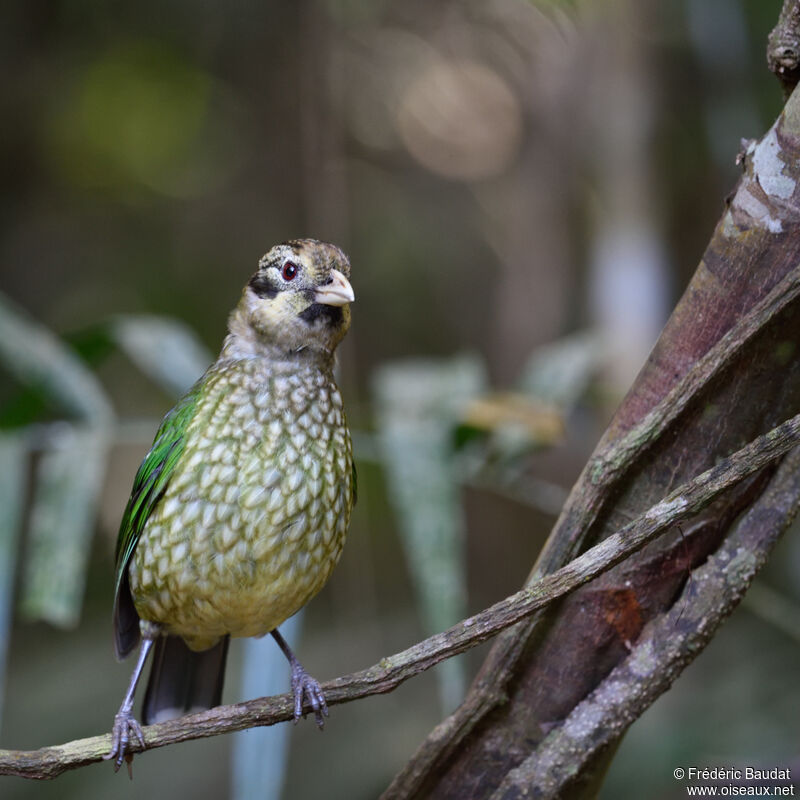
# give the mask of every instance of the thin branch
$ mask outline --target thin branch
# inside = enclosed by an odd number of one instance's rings
[[[560,726],[549,734],[530,756],[508,774],[492,796],[492,800],[533,797],[542,799],[562,796],[566,786],[603,749],[619,738],[624,732],[675,680],[708,643],[724,620],[740,602],[752,580],[766,562],[773,547],[796,514],[800,500],[800,450],[794,450],[782,463],[765,491],[737,524],[715,554],[693,572],[681,595],[667,612],[658,616],[648,624],[628,657],[614,669],[588,697],[576,706]]]
[[[800,443],[800,417],[799,413],[676,490],[635,520],[559,570],[460,623],[366,669],[322,685],[329,706],[392,690],[404,681],[446,659],[473,647],[567,594],[623,560],[670,527],[700,510],[726,490],[776,460]],[[289,720],[293,712],[290,694],[217,708],[144,728],[146,749]],[[57,777],[61,772],[101,760],[110,748],[111,736],[107,734],[34,751],[0,751],[0,774],[42,779]]]

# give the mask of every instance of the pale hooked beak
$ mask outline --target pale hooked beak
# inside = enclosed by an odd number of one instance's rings
[[[335,269],[331,270],[331,281],[317,289],[314,296],[314,302],[333,306],[343,306],[355,299],[353,290],[351,285],[343,273]]]

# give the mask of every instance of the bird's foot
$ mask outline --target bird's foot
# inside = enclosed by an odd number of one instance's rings
[[[323,693],[319,683],[305,671],[301,664],[295,659],[291,663],[292,673],[291,681],[294,700],[294,720],[296,724],[301,717],[305,717],[303,710],[304,695],[313,709],[317,725],[321,730],[324,726],[324,717],[328,716],[328,707]]]
[[[138,745],[135,750],[146,748],[143,731],[137,720],[133,717],[132,709],[122,706],[115,716],[112,732],[112,744],[110,752],[104,756],[104,760],[113,760],[115,772],[119,770],[123,761],[127,762],[130,777],[132,777],[132,764],[134,752],[130,747]]]

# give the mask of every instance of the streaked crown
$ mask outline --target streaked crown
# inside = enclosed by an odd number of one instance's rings
[[[342,250],[334,245],[312,239],[296,239],[275,246],[260,259],[257,272],[252,276],[230,321],[231,335],[260,349],[291,354],[311,349],[330,356],[351,325],[349,303],[354,301],[354,293],[349,281],[350,271],[349,259]]]

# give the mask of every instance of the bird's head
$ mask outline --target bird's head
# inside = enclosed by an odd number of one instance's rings
[[[331,355],[351,325],[349,303],[354,301],[354,293],[349,282],[350,263],[343,251],[334,245],[311,239],[298,239],[276,245],[260,259],[257,272],[252,276],[244,290],[241,300],[230,319],[231,345],[242,351],[252,348],[253,352],[277,352],[287,354],[312,351],[325,355]]]

